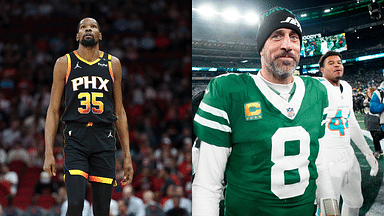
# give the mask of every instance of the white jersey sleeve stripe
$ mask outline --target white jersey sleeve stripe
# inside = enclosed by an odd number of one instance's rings
[[[209,127],[209,128],[231,133],[232,132],[230,127],[226,125],[221,124],[217,122],[210,120],[207,119],[202,117],[197,114],[196,114],[194,118],[194,121],[204,126]]]
[[[327,115],[327,114],[329,110],[329,108],[327,106],[325,109],[324,107],[323,115]]]
[[[326,122],[326,118],[329,110],[328,107],[326,107],[323,112],[323,121],[321,122],[321,126],[323,126]]]
[[[217,108],[211,106],[203,102],[201,102],[199,106],[199,108],[203,110],[204,111],[216,116],[221,117],[227,120],[228,124],[230,124],[228,116],[226,112]]]
[[[326,120],[322,120],[321,125],[322,127],[326,122]]]

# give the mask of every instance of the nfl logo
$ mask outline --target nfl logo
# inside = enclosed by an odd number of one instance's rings
[[[291,108],[287,108],[287,113],[289,118],[293,118],[295,115],[294,109],[290,107]]]

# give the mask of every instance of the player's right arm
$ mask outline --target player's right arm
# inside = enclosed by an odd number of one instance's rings
[[[193,216],[219,216],[219,204],[223,197],[223,183],[226,166],[231,148],[230,136],[231,131],[229,115],[226,110],[229,110],[227,91],[224,87],[228,89],[228,83],[233,84],[233,79],[236,79],[235,75],[230,75],[223,77],[219,77],[212,79],[207,88],[204,96],[194,117],[194,131],[196,135],[201,141],[199,151],[193,151],[192,159],[194,160],[193,167],[195,174],[192,185],[192,212]]]
[[[61,99],[63,94],[65,83],[68,66],[67,57],[63,56],[58,59],[55,64],[53,72],[53,85],[52,83],[50,102],[47,112],[45,127],[45,157],[43,169],[51,175],[56,176],[55,160],[53,152],[54,141],[57,132],[58,126],[60,120],[60,116],[59,111],[61,103]]]
[[[196,168],[195,178],[194,178],[192,186],[193,193],[192,194],[192,212],[193,216],[219,216],[219,204],[223,197],[223,191],[224,187],[223,184],[225,169],[228,157],[230,153],[230,148],[217,146],[201,141],[199,157],[199,161]]]

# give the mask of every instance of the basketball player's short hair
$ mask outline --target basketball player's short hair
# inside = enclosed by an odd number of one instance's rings
[[[77,28],[77,32],[78,34],[80,27],[82,19],[78,24]],[[95,20],[99,30],[100,33],[101,31],[100,26],[97,20]]]

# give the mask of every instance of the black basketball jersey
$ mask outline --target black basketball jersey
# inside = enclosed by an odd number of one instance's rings
[[[68,60],[68,65],[65,88],[65,110],[62,117],[62,121],[73,121],[83,123],[93,122],[98,123],[111,123],[117,120],[114,110],[113,87],[114,78],[112,68],[111,55],[102,52],[97,60],[89,62],[84,59],[75,51],[72,52],[66,55]]]

